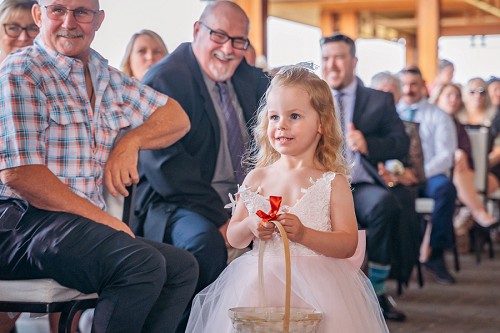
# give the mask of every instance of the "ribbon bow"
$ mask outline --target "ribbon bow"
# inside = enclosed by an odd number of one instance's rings
[[[269,213],[266,213],[261,210],[259,210],[255,213],[262,219],[263,222],[267,222],[275,219],[281,214],[278,214],[279,209],[282,201],[282,197],[278,196],[270,196],[269,198],[271,206]]]

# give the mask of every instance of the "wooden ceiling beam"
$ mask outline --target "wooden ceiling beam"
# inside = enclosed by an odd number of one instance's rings
[[[465,0],[463,1],[467,3],[482,10],[483,11],[493,15],[500,18],[500,8],[497,6],[492,5],[489,3],[485,1],[481,0]]]
[[[497,25],[500,30],[500,19],[493,17],[490,16],[486,17],[449,17],[440,19],[440,23],[441,27],[445,28],[449,28],[461,26],[467,27],[468,26],[485,26],[485,27]],[[375,17],[374,21],[376,25],[380,25],[396,29],[405,30],[412,29],[416,29],[417,23],[416,18],[404,18],[400,19],[380,18]]]

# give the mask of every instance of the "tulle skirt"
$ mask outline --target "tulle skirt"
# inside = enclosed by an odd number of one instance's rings
[[[375,333],[388,331],[375,294],[367,277],[348,260],[329,258],[324,256],[313,255],[309,256],[291,256],[292,278],[292,291],[291,306],[314,308],[324,315],[318,327],[317,333]],[[194,299],[186,332],[191,333],[227,333],[234,332],[227,310],[234,307],[284,306],[285,290],[285,269],[284,259],[279,256],[264,256],[265,303],[260,302],[258,280],[258,254],[249,252],[233,261],[223,272],[216,281],[200,292]]]

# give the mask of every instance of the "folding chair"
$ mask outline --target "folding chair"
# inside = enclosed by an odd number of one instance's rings
[[[474,182],[476,189],[485,205],[490,200],[498,204],[500,200],[500,190],[490,195],[487,194],[488,186],[488,173],[489,169],[488,164],[488,156],[490,149],[490,131],[489,127],[480,125],[466,125],[465,129],[468,135],[472,149],[472,156],[474,163]],[[473,237],[474,250],[477,264],[481,261],[481,253],[484,243],[488,244],[489,250],[489,257],[494,258],[493,243],[489,231],[490,230],[485,230],[475,225],[472,231]]]

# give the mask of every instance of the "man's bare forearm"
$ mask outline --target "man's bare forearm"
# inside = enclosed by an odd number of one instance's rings
[[[164,106],[158,108],[142,125],[127,133],[123,139],[134,141],[139,149],[157,149],[167,147],[171,145],[183,137],[190,130],[190,123],[187,115],[178,102],[171,98],[168,101]]]

